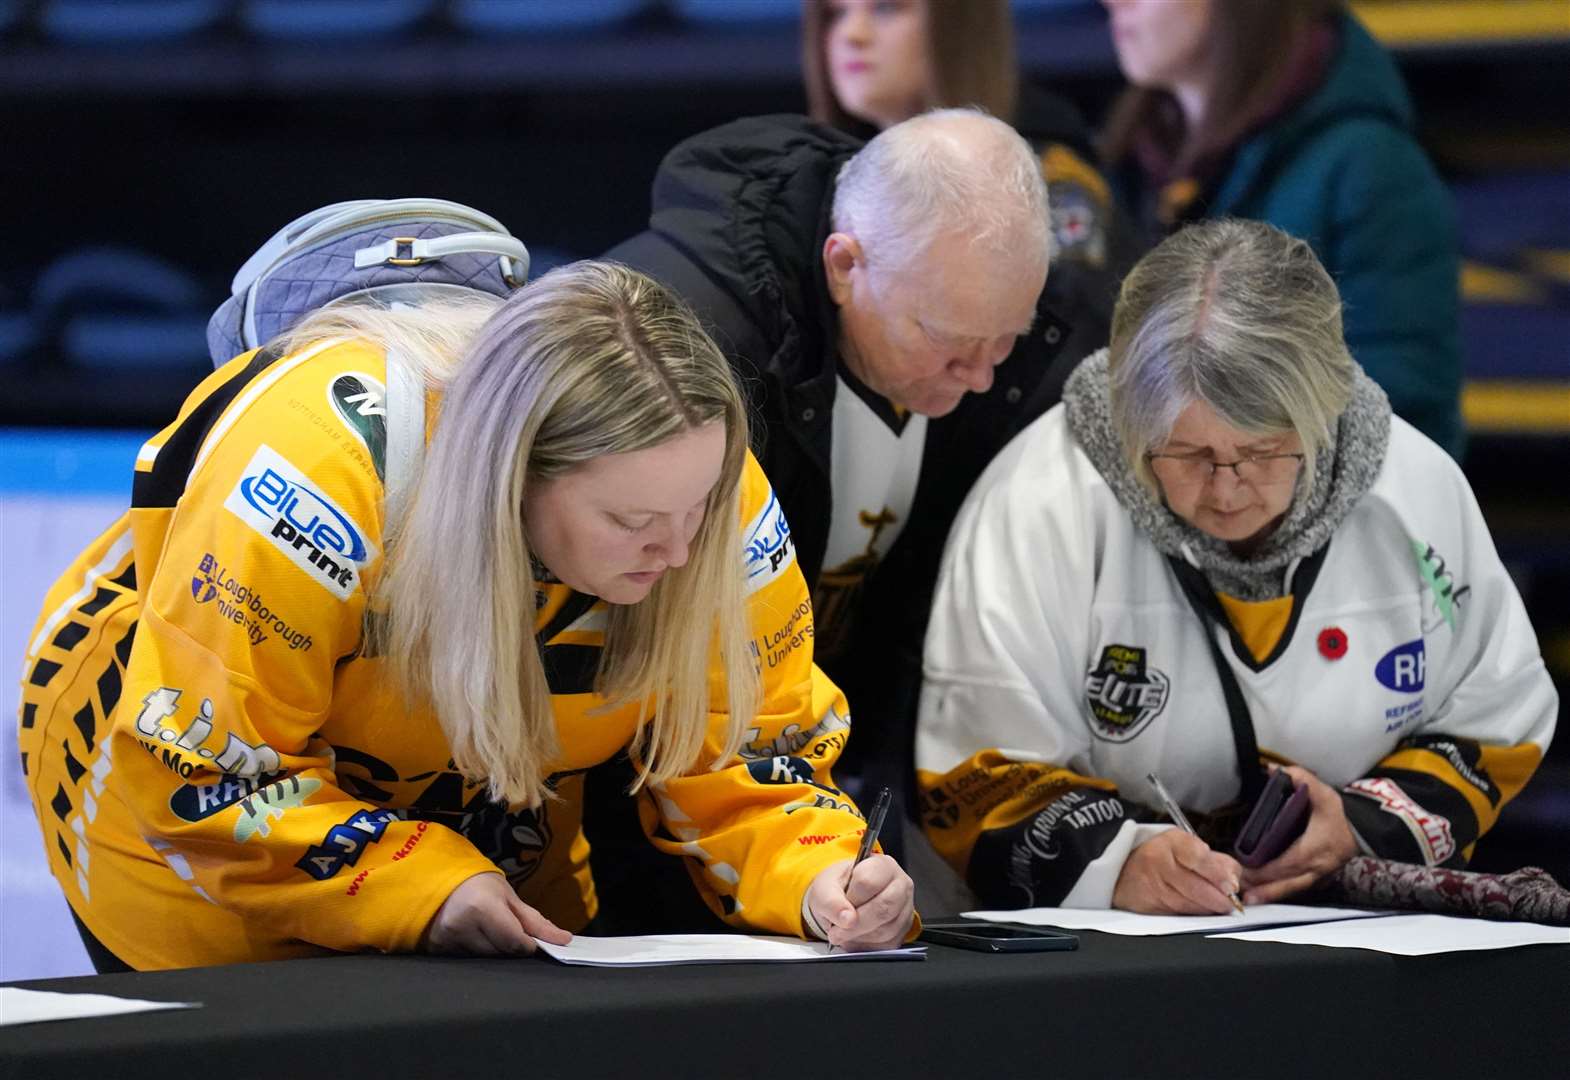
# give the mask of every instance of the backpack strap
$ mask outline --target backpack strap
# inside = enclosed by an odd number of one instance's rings
[[[1180,585],[1185,598],[1198,617],[1220,682],[1231,728],[1241,784],[1241,800],[1244,806],[1253,806],[1268,776],[1260,762],[1256,736],[1250,711],[1238,682],[1217,641],[1216,626],[1227,626],[1226,617],[1202,573],[1180,558],[1168,554],[1167,559]]]
[[[503,272],[521,284],[528,272],[529,256],[524,244],[515,237],[493,233],[469,232],[430,238],[397,238],[356,250],[353,263],[357,269],[383,264],[408,266],[454,254],[477,253],[498,255],[512,264]]]
[[[400,354],[389,349],[386,354],[387,373],[386,438],[384,458],[384,537],[393,535],[400,526],[410,496],[423,464],[426,424],[426,396],[424,382],[418,369]]]

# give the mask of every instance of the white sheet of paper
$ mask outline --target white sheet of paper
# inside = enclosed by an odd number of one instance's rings
[[[201,1003],[151,1001],[88,993],[80,994],[30,990],[11,987],[0,987],[0,1025],[6,1025],[174,1009],[199,1008]]]
[[[1414,956],[1459,951],[1502,949],[1525,945],[1551,943],[1570,944],[1570,929],[1523,922],[1503,922],[1430,914],[1404,914],[1368,921],[1326,923],[1212,935],[1239,940],[1321,945],[1329,947],[1369,949],[1397,955]]]
[[[786,937],[716,934],[673,934],[600,937],[577,935],[565,947],[538,940],[539,949],[564,964],[613,967],[750,962],[793,962],[831,960],[894,959],[925,959],[926,946],[913,946],[865,952],[846,952],[822,943]]]
[[[973,911],[964,913],[965,917],[991,921],[1056,927],[1073,930],[1092,930],[1131,936],[1145,936],[1201,933],[1214,934],[1221,931],[1385,916],[1386,912],[1289,904],[1262,904],[1245,908],[1244,914],[1188,916],[1140,914],[1114,909],[1037,908],[1008,911]]]

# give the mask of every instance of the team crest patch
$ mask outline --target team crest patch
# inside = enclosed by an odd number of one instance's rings
[[[1133,739],[1162,711],[1169,697],[1170,681],[1164,673],[1148,665],[1145,648],[1113,644],[1103,648],[1098,664],[1086,675],[1086,698],[1089,711],[1089,724],[1093,735],[1105,741],[1119,743]]]

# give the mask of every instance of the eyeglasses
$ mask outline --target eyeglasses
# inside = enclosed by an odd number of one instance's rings
[[[1202,455],[1182,455],[1150,453],[1145,456],[1154,474],[1164,485],[1174,487],[1193,487],[1209,482],[1219,469],[1231,468],[1238,482],[1257,488],[1275,487],[1295,482],[1302,463],[1306,455],[1302,453],[1272,454],[1245,457],[1233,462],[1219,462]]]

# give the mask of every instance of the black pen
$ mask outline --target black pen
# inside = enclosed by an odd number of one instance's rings
[[[848,891],[855,869],[871,852],[876,842],[891,799],[890,789],[885,785],[881,790],[867,819],[861,842],[856,855],[848,871],[842,889]],[[830,951],[838,947],[830,943]],[[817,932],[826,938],[820,928]]]
[[[891,793],[889,787],[883,786],[867,819],[866,826],[858,851],[847,876],[847,888],[856,868],[871,852],[877,840],[891,800]]]
[[[1152,771],[1147,773],[1147,780],[1152,786],[1163,803],[1166,813],[1181,830],[1191,836],[1198,835],[1180,808],[1155,773]],[[1228,899],[1239,914],[1244,914],[1244,907],[1236,892],[1226,894]]]

